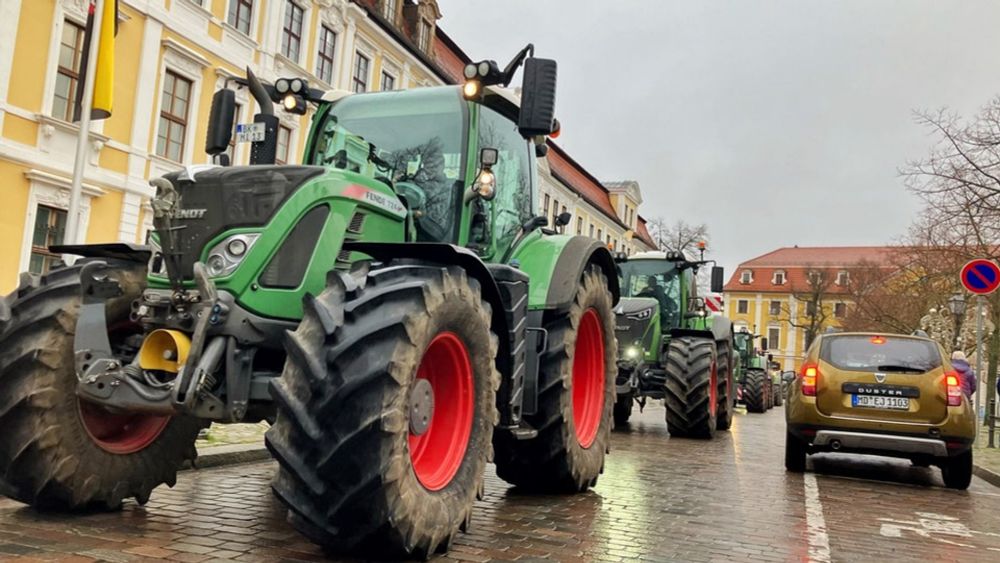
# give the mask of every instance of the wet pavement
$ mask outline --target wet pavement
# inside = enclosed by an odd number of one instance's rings
[[[810,471],[804,475],[785,474],[782,463],[784,427],[782,411],[738,416],[733,430],[710,442],[667,438],[661,407],[634,417],[630,426],[615,432],[605,473],[594,491],[574,496],[538,496],[519,493],[489,472],[485,500],[478,502],[470,532],[459,536],[449,555],[438,560],[687,561],[977,561],[1000,560],[1000,490],[977,478],[966,493],[944,489],[937,469],[911,467],[908,462],[863,456],[825,455],[810,457]],[[128,502],[121,512],[70,516],[40,513],[0,499],[0,560],[135,561],[162,559],[177,561],[324,561],[324,555],[285,523],[284,513],[267,486],[275,465],[266,462],[182,473],[175,489],[158,488],[145,508]]]

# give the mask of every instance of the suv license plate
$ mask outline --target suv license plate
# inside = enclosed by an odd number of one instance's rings
[[[852,396],[852,407],[869,408],[900,410],[909,410],[909,398],[876,396],[868,395],[858,395],[856,394]]]

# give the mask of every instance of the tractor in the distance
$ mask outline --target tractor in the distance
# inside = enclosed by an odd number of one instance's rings
[[[468,526],[488,461],[494,460],[500,478],[529,490],[576,492],[595,485],[609,447],[617,353],[612,310],[620,292],[612,254],[595,239],[557,234],[537,211],[538,178],[535,157],[546,154],[545,136],[555,131],[556,61],[535,58],[529,45],[505,69],[488,60],[465,67],[465,85],[363,94],[317,91],[297,77],[264,84],[251,74],[237,81],[253,93],[261,114],[240,130],[252,144],[251,166],[193,165],[154,181],[154,233],[148,247],[121,243],[52,247],[53,252],[82,256],[75,264],[38,275],[22,274],[18,288],[0,301],[0,493],[36,507],[115,508],[130,497],[144,504],[156,486],[175,483],[178,466],[194,456],[198,430],[211,423],[274,421],[265,441],[280,465],[272,487],[298,530],[328,549],[371,555],[428,557]],[[301,165],[274,166],[278,103],[297,112],[315,103],[315,115]],[[234,95],[228,87],[214,94],[206,149],[221,165],[233,131]],[[522,64],[524,76],[520,99],[506,88]]]
[[[739,399],[746,407],[748,412],[755,413],[762,413],[776,405],[781,405],[781,386],[780,375],[775,382],[775,373],[773,369],[771,354],[765,353],[768,344],[767,338],[752,333],[744,328],[734,334],[741,368],[741,376],[739,380]],[[760,348],[755,347],[755,343],[759,338]]]
[[[710,438],[719,430],[728,430],[731,425],[735,400],[735,363],[732,323],[723,316],[710,316],[697,290],[697,272],[712,261],[690,260],[680,252],[643,252],[618,262],[622,299],[616,309],[616,335],[619,345],[617,392],[614,414],[616,425],[626,424],[635,404],[644,407],[648,399],[663,399],[666,407],[666,422],[670,436]],[[711,273],[712,292],[721,291],[723,272],[721,267],[713,266]]]

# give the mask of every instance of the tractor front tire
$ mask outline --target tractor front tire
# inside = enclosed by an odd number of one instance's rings
[[[6,495],[30,505],[48,509],[117,509],[125,498],[133,498],[144,505],[154,488],[164,483],[173,487],[180,464],[197,456],[194,445],[201,423],[196,418],[114,414],[96,405],[79,401],[76,394],[77,378],[74,359],[74,336],[81,303],[80,262],[76,266],[57,269],[41,276],[22,274],[18,288],[0,301],[0,429],[0,488]],[[106,311],[109,328],[129,327],[128,333],[140,330],[129,322],[130,305],[145,285],[145,267],[115,264],[108,274],[119,282],[123,295],[107,300]]]
[[[733,377],[733,360],[731,352],[731,343],[729,340],[717,342],[718,388],[718,413],[716,419],[716,430],[726,431],[731,428],[733,420],[736,400],[735,383]]]
[[[506,434],[498,433],[495,440],[497,475],[508,483],[531,490],[558,492],[580,492],[596,484],[599,474],[603,471],[605,454],[609,451],[615,390],[617,343],[615,337],[611,295],[606,277],[598,267],[592,265],[583,273],[574,301],[568,310],[552,315],[545,322],[549,343],[539,362],[538,405],[536,413],[524,416],[525,421],[538,431],[536,438],[520,441]]]
[[[745,376],[743,388],[743,399],[748,412],[755,413],[762,413],[766,411],[766,394],[765,385],[766,381],[764,373],[758,370],[749,370]]]
[[[479,284],[460,268],[406,262],[390,263],[363,276],[331,272],[326,289],[318,297],[306,296],[303,322],[286,339],[287,361],[281,377],[271,385],[277,408],[276,424],[266,433],[266,445],[280,464],[271,489],[289,509],[289,520],[296,529],[329,551],[363,553],[367,556],[427,558],[436,551],[447,550],[456,534],[468,526],[475,498],[482,492],[485,467],[491,454],[491,435],[498,418],[494,399],[500,378],[494,363],[498,341],[491,331],[491,308],[481,297]]]
[[[667,351],[666,374],[666,392],[665,396],[667,429],[671,436],[709,439],[714,437],[717,427],[718,403],[718,361],[714,340],[686,336],[671,338]]]

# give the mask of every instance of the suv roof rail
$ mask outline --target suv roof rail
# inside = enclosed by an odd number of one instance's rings
[[[927,332],[921,329],[916,329],[910,334],[913,336],[929,338],[929,336]]]

